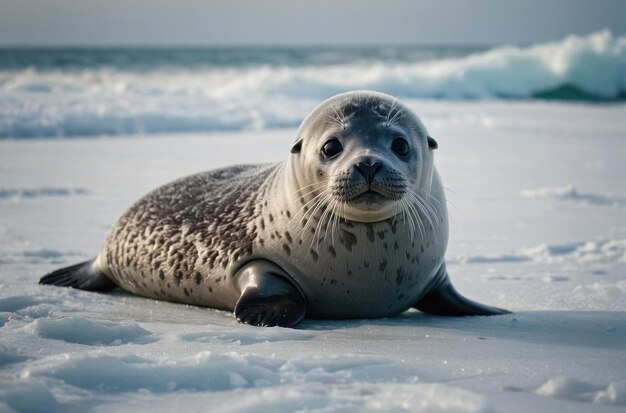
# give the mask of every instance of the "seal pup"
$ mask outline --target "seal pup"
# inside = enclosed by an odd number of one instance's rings
[[[459,294],[450,283],[444,260],[448,239],[448,221],[444,191],[432,157],[437,144],[414,113],[391,96],[375,92],[361,91],[338,94],[313,109],[300,126],[286,163],[235,166],[196,174],[162,186],[136,202],[113,226],[97,258],[45,275],[39,282],[99,292],[117,287],[145,297],[234,311],[237,321],[258,326],[293,326],[305,317],[324,318],[363,318],[392,316],[413,307],[430,314],[454,316],[503,314],[507,311],[470,301]]]

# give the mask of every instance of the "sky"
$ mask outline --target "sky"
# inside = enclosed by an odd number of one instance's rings
[[[522,1],[500,0],[467,1],[453,0],[255,0],[0,0],[0,45],[251,45],[438,44],[488,45],[502,43],[526,44],[560,39],[569,34],[585,34],[607,28],[617,35],[626,35],[626,0],[530,0]]]

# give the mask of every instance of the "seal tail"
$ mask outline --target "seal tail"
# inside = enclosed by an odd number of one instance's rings
[[[46,275],[39,280],[39,284],[60,286],[74,288],[89,291],[105,291],[113,289],[117,287],[117,285],[97,269],[97,258],[77,264],[56,270]]]

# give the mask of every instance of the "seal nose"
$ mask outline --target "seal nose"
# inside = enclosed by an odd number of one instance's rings
[[[372,161],[369,163],[366,161],[358,161],[355,166],[358,171],[364,176],[369,186],[370,185],[375,175],[382,167],[382,163],[377,161]]]

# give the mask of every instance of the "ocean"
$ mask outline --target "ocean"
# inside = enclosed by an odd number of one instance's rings
[[[585,102],[622,102],[626,100],[626,38],[603,31],[585,36],[570,36],[559,41],[527,46],[502,45],[493,47],[447,46],[303,47],[261,48],[257,47],[171,48],[0,48],[0,138],[14,139],[99,136],[271,129],[296,127],[310,110],[327,97],[347,90],[366,89],[387,93],[409,102],[416,100],[563,100]]]

